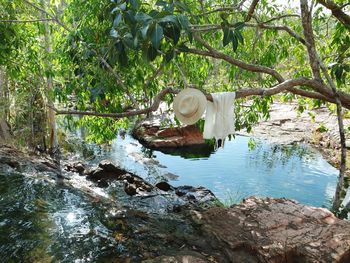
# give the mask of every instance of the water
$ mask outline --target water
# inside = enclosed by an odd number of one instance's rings
[[[159,151],[151,151],[142,147],[134,140],[128,137],[123,140],[119,138],[114,141],[110,155],[114,159],[121,159],[126,169],[130,169],[152,181],[168,178],[170,183],[175,186],[184,185],[203,186],[209,189],[220,199],[225,203],[239,202],[243,198],[253,195],[257,196],[282,197],[291,198],[307,205],[329,207],[335,190],[338,171],[332,166],[314,149],[305,145],[283,146],[274,145],[263,141],[256,144],[255,149],[249,149],[248,145],[249,137],[237,136],[234,140],[227,141],[224,148],[210,154],[206,153],[204,157],[189,156],[188,152],[183,154],[178,152],[173,155],[165,154]],[[176,175],[168,177],[167,172]],[[142,159],[140,155],[147,158]]]
[[[88,262],[94,259],[101,259],[113,255],[122,254],[112,236],[112,231],[103,224],[104,216],[102,206],[93,202],[77,190],[65,187],[47,179],[13,172],[9,173],[0,172],[0,254],[5,261],[16,262],[71,262],[76,259],[80,259],[80,262]]]
[[[84,190],[90,183],[78,175],[71,178],[69,185],[45,173],[31,173],[0,170],[0,256],[7,262],[110,262],[110,259],[125,259],[117,262],[137,262],[141,259],[168,253],[170,250],[179,251],[183,243],[181,235],[191,235],[200,238],[200,234],[181,218],[171,215],[157,216],[131,210],[126,211],[127,200],[122,200],[117,189],[112,185],[105,189],[92,187],[96,195],[87,194]],[[241,198],[253,195],[292,198],[309,205],[329,207],[336,185],[337,170],[327,163],[318,152],[307,146],[275,146],[262,141],[253,150],[249,150],[247,137],[237,136],[235,140],[226,143],[225,148],[214,152],[207,151],[203,157],[193,153],[177,151],[172,155],[146,149],[133,139],[127,136],[124,140],[118,137],[110,147],[91,146],[88,151],[82,146],[82,156],[93,154],[94,158],[89,161],[89,165],[97,164],[100,160],[108,158],[119,162],[128,170],[142,176],[153,183],[163,180],[169,180],[172,185],[183,185],[204,186],[210,189],[224,202],[238,202]],[[169,241],[175,238],[178,242]]]

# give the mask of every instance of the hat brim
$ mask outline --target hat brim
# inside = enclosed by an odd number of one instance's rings
[[[195,123],[201,118],[204,113],[206,109],[207,101],[206,96],[200,91],[196,89],[190,88],[188,88],[183,90],[179,93],[177,95],[174,99],[173,104],[173,108],[175,115],[180,122],[187,125],[191,125]],[[187,117],[181,114],[180,111],[179,104],[182,98],[189,95],[195,96],[198,100],[198,108],[196,112],[191,116]]]

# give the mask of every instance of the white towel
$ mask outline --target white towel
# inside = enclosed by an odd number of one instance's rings
[[[221,145],[224,146],[225,138],[229,135],[235,133],[234,105],[233,105],[235,98],[235,92],[221,92],[219,93],[212,93],[213,102],[208,101],[207,105],[203,137],[206,139],[210,139],[215,138],[216,142],[215,147],[216,150],[218,141],[220,138],[222,141]]]

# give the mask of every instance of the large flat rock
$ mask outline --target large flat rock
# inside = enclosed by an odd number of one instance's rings
[[[238,204],[227,209],[219,208],[212,208],[200,214],[196,212],[194,218],[200,222],[205,235],[210,237],[212,246],[223,250],[229,262],[316,262],[350,262],[350,222],[338,219],[331,212],[326,209],[306,206],[291,200],[267,198],[263,199],[251,197]]]
[[[206,145],[201,132],[198,128],[192,125],[188,126],[180,127],[163,127],[156,116],[148,119],[144,120],[136,125],[133,131],[133,136],[137,139],[144,145],[147,147],[155,149],[169,148],[173,148],[191,146]]]

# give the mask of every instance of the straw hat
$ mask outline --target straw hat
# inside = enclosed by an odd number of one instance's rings
[[[185,124],[189,125],[193,124],[199,120],[203,114],[206,108],[207,102],[206,96],[200,91],[192,88],[188,88],[181,91],[174,99],[173,104],[173,108],[175,115],[179,121]]]

